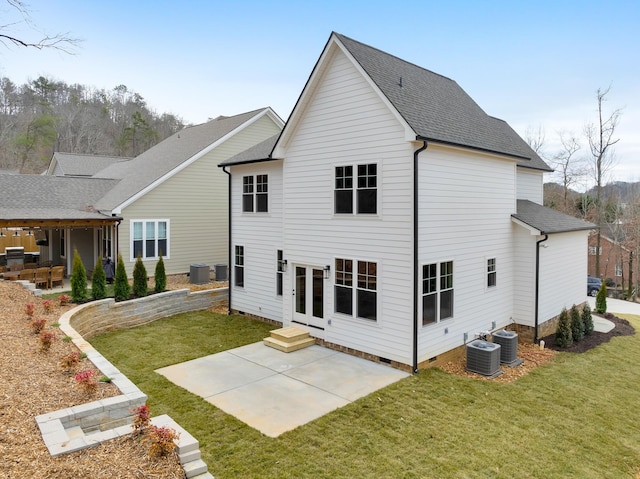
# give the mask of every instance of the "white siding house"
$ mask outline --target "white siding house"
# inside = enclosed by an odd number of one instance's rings
[[[558,314],[564,305],[585,300],[586,251],[583,242],[591,225],[542,208],[542,174],[550,169],[506,123],[485,114],[454,81],[333,32],[280,136],[220,163],[230,175],[232,192],[230,250],[235,265],[231,277],[230,308],[264,317],[306,330],[324,343],[413,370],[438,360],[439,356],[475,338],[480,331],[500,329],[518,321],[531,329]],[[541,255],[539,274],[543,281],[557,276],[569,289],[546,286],[538,291],[544,308],[535,316],[536,248],[543,235],[560,256]],[[248,184],[268,183],[268,211],[248,211],[243,203]],[[273,296],[281,281],[283,295]]]

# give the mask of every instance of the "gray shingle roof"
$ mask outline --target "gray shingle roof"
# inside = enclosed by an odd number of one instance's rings
[[[131,158],[107,156],[79,154],[71,153],[55,152],[53,157],[58,165],[56,169],[61,171],[55,175],[62,176],[79,176],[90,177],[112,164],[130,160]]]
[[[0,205],[0,218],[4,220],[26,219],[35,220],[68,219],[103,219],[108,217],[95,210],[94,205],[97,200],[117,184],[119,180],[96,179],[76,177],[63,177],[39,175],[0,175],[0,189],[3,193]]]
[[[130,161],[113,164],[94,176],[96,178],[106,178],[118,179],[122,180],[95,205],[101,210],[112,210],[120,205],[157,180],[258,114],[264,112],[266,108],[256,110],[229,117],[220,116],[206,123],[185,128],[156,145]]]
[[[228,166],[263,161],[267,161],[271,159],[270,155],[280,134],[279,133],[230,158],[220,163],[218,166]]]
[[[573,217],[543,206],[528,200],[519,199],[517,202],[517,213],[511,216],[535,229],[539,230],[541,234],[550,234],[584,230],[590,230],[598,227],[595,224]]]
[[[487,115],[475,102],[455,81],[381,51],[340,34],[333,33],[369,76],[418,136],[437,142],[461,146],[508,155],[517,158],[519,166],[548,171],[553,171],[506,122]]]

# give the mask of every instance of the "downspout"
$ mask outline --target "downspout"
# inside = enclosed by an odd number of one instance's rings
[[[534,321],[535,319],[534,328],[534,344],[538,344],[539,340],[538,336],[539,322],[539,267],[540,245],[548,239],[548,235],[546,233],[543,239],[536,241],[536,259],[535,282],[535,306]]]
[[[228,290],[228,309],[227,314],[231,316],[232,292],[231,272],[232,270],[232,197],[232,174],[228,171],[224,165],[221,170],[228,175],[228,267],[227,278],[229,283]]]
[[[419,267],[418,260],[418,221],[419,217],[418,212],[418,192],[419,188],[418,173],[418,158],[420,153],[425,150],[428,146],[427,140],[418,136],[416,139],[423,141],[423,146],[414,151],[413,162],[413,264],[413,342],[413,373],[418,373],[418,323],[419,319],[418,312]]]

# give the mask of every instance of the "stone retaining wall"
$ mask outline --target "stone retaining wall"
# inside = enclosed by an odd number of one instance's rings
[[[219,289],[191,292],[187,289],[170,291],[128,301],[116,302],[112,298],[88,303],[77,308],[70,320],[70,324],[83,338],[87,339],[105,332],[129,328],[152,322],[162,318],[185,312],[208,309],[228,300],[228,287]]]

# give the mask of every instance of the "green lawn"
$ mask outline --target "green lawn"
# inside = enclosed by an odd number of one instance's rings
[[[275,439],[267,437],[155,373],[154,369],[261,340],[274,327],[240,316],[227,316],[203,312],[180,315],[137,328],[94,337],[90,342],[148,395],[152,415],[168,414],[199,440],[203,456],[215,478],[594,478],[634,478],[640,471],[640,429],[637,407],[640,402],[640,334],[617,338],[585,354],[560,353],[554,362],[537,369],[529,375],[510,384],[461,378],[432,368],[410,377]],[[640,326],[640,317],[627,317],[637,330]]]

